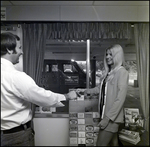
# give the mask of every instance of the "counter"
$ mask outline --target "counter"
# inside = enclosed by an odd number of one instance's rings
[[[36,113],[34,117],[35,118],[68,118],[69,116],[69,114],[63,113]]]
[[[70,125],[71,113],[74,112],[78,113],[83,112],[96,112],[97,110],[98,99],[94,100],[90,100],[76,101],[69,101],[69,107],[67,110],[69,111],[62,112],[63,106],[60,110],[59,108],[59,112],[55,112],[49,113],[45,112],[41,113],[35,113],[34,120],[33,118],[34,123],[35,137],[35,146],[70,146],[70,131],[69,129]]]

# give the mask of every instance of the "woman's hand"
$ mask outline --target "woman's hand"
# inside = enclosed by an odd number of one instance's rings
[[[91,93],[89,89],[86,89],[84,92],[84,96],[86,97],[90,97],[91,95]]]
[[[108,117],[104,117],[100,122],[98,125],[100,128],[101,129],[105,129],[107,126],[110,120]]]
[[[84,95],[85,97],[90,95],[91,94],[89,89],[85,89],[77,88],[76,91],[78,97],[81,97],[79,96]]]
[[[79,95],[79,97],[84,94],[84,92],[86,89],[77,88],[76,91],[78,97]]]

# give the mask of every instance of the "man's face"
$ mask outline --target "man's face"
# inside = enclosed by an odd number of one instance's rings
[[[15,64],[19,63],[19,58],[23,53],[22,48],[20,42],[21,41],[16,41],[17,44],[15,50],[17,52],[13,52],[12,55],[12,63]]]
[[[106,52],[106,61],[108,65],[113,65],[114,64],[112,55],[111,50],[108,49]]]

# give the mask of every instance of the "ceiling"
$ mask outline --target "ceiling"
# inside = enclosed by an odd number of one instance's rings
[[[122,6],[120,5],[129,6],[149,6],[149,1],[1,1],[1,6]]]

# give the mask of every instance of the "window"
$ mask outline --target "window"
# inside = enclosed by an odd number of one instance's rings
[[[77,72],[77,69],[73,66],[75,65],[69,64],[63,64],[63,70],[64,72],[68,72],[72,73]]]
[[[52,72],[58,72],[58,66],[59,65],[56,64],[52,65]]]

